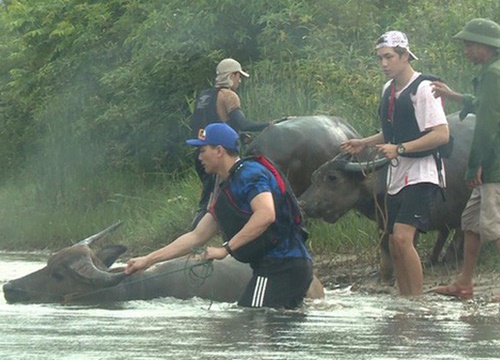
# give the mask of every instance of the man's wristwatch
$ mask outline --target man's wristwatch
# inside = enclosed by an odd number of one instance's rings
[[[222,245],[226,250],[229,255],[233,256],[233,253],[229,245],[229,241],[227,241],[222,244]]]
[[[402,155],[406,153],[406,149],[404,145],[401,143],[397,145],[397,153],[398,155]]]

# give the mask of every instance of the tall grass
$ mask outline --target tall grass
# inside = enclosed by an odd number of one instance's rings
[[[377,124],[376,115],[378,92],[381,84],[376,80],[358,84],[364,88],[367,83],[374,91],[358,93],[358,98],[354,98],[352,88],[353,78],[359,77],[362,71],[366,71],[367,67],[371,68],[367,77],[379,73],[373,71],[374,61],[369,64],[360,60],[360,69],[345,69],[334,64],[318,64],[316,60],[304,61],[282,64],[278,68],[274,65],[264,61],[258,63],[255,67],[250,69],[251,77],[245,80],[240,93],[242,100],[242,105],[249,118],[264,121],[280,119],[286,116],[317,115],[327,115],[344,117],[363,133],[373,133]],[[359,97],[370,106],[360,106]]]
[[[61,202],[56,206],[42,200],[37,195],[33,184],[28,182],[23,185],[16,183],[5,184],[0,191],[0,216],[0,248],[8,250],[55,249],[72,244],[103,229],[118,220],[124,220],[124,226],[113,235],[112,242],[121,242],[136,251],[142,252],[156,248],[159,244],[167,242],[184,232],[187,228],[194,211],[199,191],[197,181],[193,174],[184,175],[178,174],[166,176],[164,181],[145,182],[137,178],[122,179],[107,177],[88,191],[94,193],[106,188],[111,190],[101,193],[102,199],[99,203],[88,200],[86,207],[80,206],[87,201],[79,194],[79,207],[72,201]]]

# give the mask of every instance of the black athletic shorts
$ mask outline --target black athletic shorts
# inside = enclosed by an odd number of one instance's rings
[[[393,228],[395,223],[400,223],[414,226],[419,232],[425,232],[429,229],[431,213],[431,205],[434,198],[439,195],[439,186],[429,183],[419,183],[421,184],[410,185],[405,187],[395,195],[389,195],[387,201],[388,214],[387,221],[387,225],[389,234],[393,234]]]
[[[312,281],[313,277],[312,262],[306,259],[298,258],[275,259],[271,258],[264,258],[259,264],[254,267],[254,274],[247,286],[244,293],[237,304],[245,307],[264,307],[294,309],[299,307],[303,304],[303,300]]]

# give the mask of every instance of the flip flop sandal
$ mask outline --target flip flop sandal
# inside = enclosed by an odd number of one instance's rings
[[[448,296],[452,296],[464,299],[471,299],[473,296],[473,291],[472,287],[463,287],[456,284],[448,284],[450,285],[435,287],[437,288],[432,289],[432,292],[434,292],[438,294]]]

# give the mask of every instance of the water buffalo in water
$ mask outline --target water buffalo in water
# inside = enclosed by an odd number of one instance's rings
[[[343,141],[353,138],[359,138],[360,134],[342,118],[317,115],[319,116],[301,116],[282,121],[266,128],[253,140],[245,150],[245,155],[264,155],[273,161],[287,177],[296,196],[300,195],[310,186],[312,173],[324,163],[339,154],[339,146]]]
[[[387,169],[387,165],[374,172],[374,177],[367,166],[363,172],[359,164],[338,158],[330,160],[321,166],[313,175],[312,184],[300,198],[301,206],[308,216],[321,218],[328,222],[333,223],[350,210],[355,209],[362,214],[372,219],[377,219],[375,208],[374,191],[377,196],[377,203],[383,207]],[[455,140],[452,154],[450,158],[444,160],[446,171],[446,198],[444,202],[441,196],[436,197],[433,204],[431,229],[439,231],[439,237],[430,260],[436,263],[450,229],[456,229],[460,227],[461,213],[470,195],[470,191],[463,180],[475,122],[475,117],[471,114],[461,123],[458,118],[458,112],[448,116],[450,131]],[[381,243],[381,271],[383,279],[387,280],[392,274],[392,264],[389,254],[387,236],[383,236]],[[464,234],[459,230],[455,234],[458,242]]]
[[[10,303],[22,302],[27,303],[102,303],[133,300],[146,300],[161,297],[173,297],[181,299],[196,297],[225,302],[234,302],[239,299],[252,275],[252,271],[250,267],[229,257],[221,261],[201,262],[194,259],[183,258],[160,263],[145,271],[126,276],[123,272],[123,268],[109,269],[115,260],[127,250],[122,245],[108,246],[95,255],[89,246],[113,231],[121,223],[117,223],[109,228],[70,247],[64,249],[51,256],[44,268],[20,278],[6,283],[3,288],[5,299]],[[315,278],[308,293],[309,298],[323,298],[323,288],[319,280]]]

